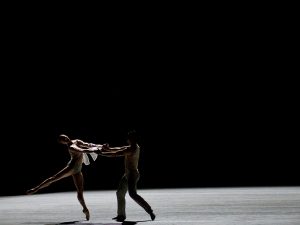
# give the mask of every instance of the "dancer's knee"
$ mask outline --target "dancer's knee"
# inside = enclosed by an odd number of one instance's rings
[[[138,197],[138,195],[136,191],[130,191],[128,192],[130,197],[134,199],[137,197]]]

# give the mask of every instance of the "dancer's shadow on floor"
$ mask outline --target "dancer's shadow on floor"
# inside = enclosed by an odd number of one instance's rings
[[[120,223],[94,223],[84,222],[84,223],[81,221],[66,221],[68,222],[52,223],[47,223],[43,225],[123,225],[123,222],[122,224]],[[124,224],[127,225],[131,225],[129,224]]]
[[[151,221],[153,220],[142,220],[138,221],[126,221],[122,222],[122,225],[133,225],[137,224],[141,222],[146,222]]]
[[[84,222],[84,223],[81,221],[68,221],[66,222],[62,222],[58,223],[60,222],[54,223],[46,223],[43,225],[123,225],[123,222],[122,224],[120,223],[94,223]],[[127,225],[131,225],[129,224],[124,224]]]
[[[126,221],[122,222],[122,224],[120,225],[133,225],[137,224],[141,222],[146,222],[151,221],[153,220],[142,220],[140,221]]]
[[[67,221],[65,222],[52,222],[46,223],[48,222],[39,223],[41,222],[35,223],[24,223],[27,224],[36,224],[53,225],[123,225],[123,223],[92,223],[80,221]],[[132,223],[126,224],[125,222],[125,225],[130,225],[134,223]]]
[[[77,223],[81,224],[80,221],[69,221],[67,222],[63,222],[55,224],[54,223],[53,225],[57,225],[60,224],[58,225],[69,224],[79,224]],[[48,225],[52,225],[52,224],[46,224]]]
[[[141,220],[139,221],[125,221],[121,223],[122,222],[118,223],[85,223],[87,222],[83,223],[81,222],[83,221],[71,221],[56,223],[45,223],[45,225],[73,225],[71,224],[76,225],[135,225],[141,222],[147,222],[152,220]]]

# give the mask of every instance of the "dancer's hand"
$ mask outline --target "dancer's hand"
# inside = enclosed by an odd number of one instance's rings
[[[109,145],[110,144],[106,143],[102,145],[102,150],[105,151],[109,151]]]
[[[100,154],[102,154],[102,151],[99,149],[94,152],[99,155]]]

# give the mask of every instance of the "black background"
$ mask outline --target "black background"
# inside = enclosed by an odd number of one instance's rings
[[[274,40],[264,31],[243,24],[245,30],[238,24],[229,26],[221,22],[203,22],[195,26],[169,22],[154,28],[149,21],[135,33],[131,33],[124,24],[118,24],[119,32],[112,33],[104,23],[105,33],[79,23],[77,27],[49,20],[39,24],[36,17],[28,21],[19,20],[8,23],[5,35],[1,84],[1,126],[2,130],[1,151],[1,195],[20,195],[64,167],[69,160],[69,156],[65,149],[57,143],[57,136],[62,133],[93,143],[109,143],[116,146],[124,144],[128,129],[136,129],[139,135],[142,151],[140,164],[141,178],[139,184],[140,188],[214,187],[233,186],[267,186],[300,185],[297,173],[296,141],[297,103],[293,80],[286,77],[285,59],[279,57],[280,47],[274,47]],[[83,166],[86,190],[115,189],[123,172],[123,158],[99,158],[89,166]],[[76,190],[70,177],[40,191],[44,192]]]

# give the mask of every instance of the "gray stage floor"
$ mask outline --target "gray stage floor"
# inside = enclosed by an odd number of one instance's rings
[[[157,216],[155,221],[151,221],[149,216],[127,194],[127,222],[122,224],[128,225],[135,224],[144,225],[148,224],[159,225],[268,225],[300,225],[300,187],[264,187],[262,188],[206,188],[184,189],[163,189],[139,190],[139,194],[147,200],[153,208]],[[75,192],[54,193],[46,194],[37,194],[29,196],[16,196],[0,197],[0,225],[6,225],[15,224],[42,225],[69,224],[75,224],[114,225],[121,224],[110,219],[116,215],[116,202],[115,191],[86,191],[85,196],[86,202],[90,210],[91,216],[90,221],[85,221],[81,208],[77,200]]]

